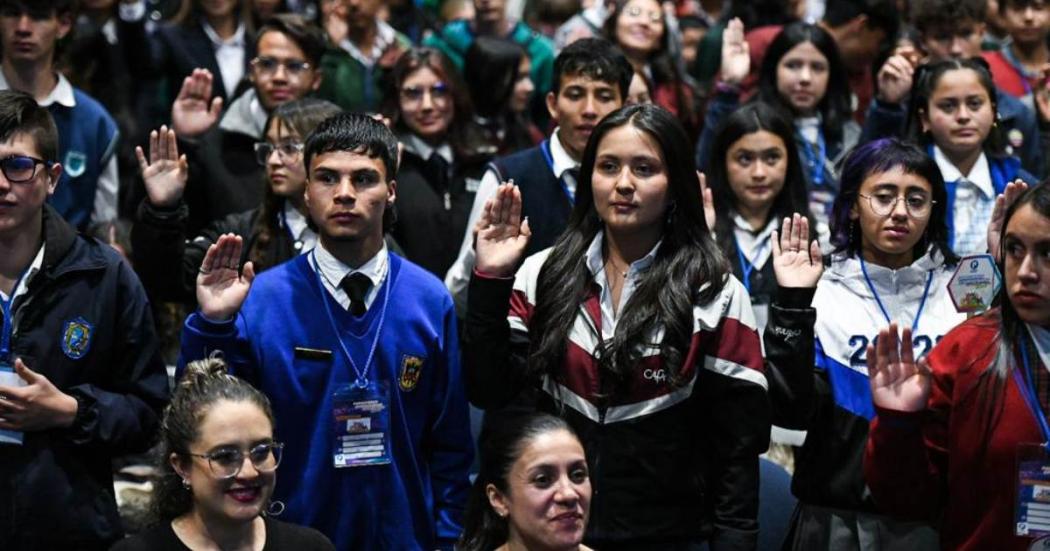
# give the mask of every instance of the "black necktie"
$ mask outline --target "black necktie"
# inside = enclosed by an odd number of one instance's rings
[[[347,276],[340,282],[340,286],[347,294],[350,299],[349,311],[355,316],[361,316],[366,313],[365,297],[372,284],[371,280],[365,275],[361,273],[354,273]]]

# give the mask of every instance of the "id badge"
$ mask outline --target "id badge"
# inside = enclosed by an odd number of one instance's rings
[[[389,430],[389,384],[382,381],[371,381],[364,386],[348,385],[337,390],[333,396],[333,411],[334,435],[333,460],[334,467],[339,468],[389,464],[391,460]]]
[[[1036,443],[1023,443],[1018,445],[1017,494],[1015,513],[1015,535],[1037,538],[1050,537],[1050,457],[1044,445]]]
[[[10,364],[4,361],[0,361],[0,385],[4,386],[13,387],[25,386],[27,384],[17,374]],[[0,444],[23,445],[24,432],[5,430],[0,429]]]

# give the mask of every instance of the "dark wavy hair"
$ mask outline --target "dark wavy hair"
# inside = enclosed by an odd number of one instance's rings
[[[720,247],[726,255],[734,255],[734,225],[731,214],[737,210],[738,199],[732,190],[727,172],[728,152],[733,144],[747,135],[762,131],[770,132],[783,140],[788,163],[783,188],[775,198],[767,220],[790,217],[797,212],[810,220],[811,239],[815,234],[815,224],[809,210],[807,188],[796,146],[794,126],[774,108],[762,102],[753,102],[737,109],[724,120],[716,132],[712,145],[712,153],[706,170],[707,182],[712,191],[716,212],[715,234]]]
[[[546,413],[529,413],[498,424],[493,432],[484,434],[480,444],[480,469],[469,494],[463,521],[463,532],[456,547],[456,551],[491,551],[506,543],[508,536],[508,521],[497,514],[492,508],[488,498],[486,488],[490,483],[505,495],[509,493],[508,477],[514,464],[522,455],[531,442],[542,435],[554,432],[564,431],[579,439],[567,422],[561,418]]]
[[[667,171],[670,205],[662,227],[662,240],[652,264],[642,275],[636,291],[621,309],[620,319],[615,336],[603,343],[597,354],[599,369],[623,384],[638,365],[640,346],[658,346],[674,383],[678,383],[693,332],[693,306],[713,300],[725,286],[729,266],[712,238],[705,221],[690,143],[680,122],[665,109],[650,104],[628,105],[609,114],[597,125],[584,150],[576,199],[566,230],[557,240],[539,275],[536,308],[530,324],[530,334],[538,336],[530,341],[530,372],[559,378],[569,333],[574,324],[580,304],[590,291],[593,278],[585,262],[587,249],[605,225],[594,206],[592,179],[598,148],[605,136],[614,129],[628,125],[646,134],[659,148]],[[662,343],[647,342],[650,330],[659,326],[665,330]]]
[[[764,58],[759,74],[757,99],[767,103],[779,111],[787,120],[794,120],[796,114],[788,100],[781,95],[777,88],[777,67],[783,57],[799,44],[810,43],[827,59],[829,73],[826,91],[816,108],[821,117],[823,134],[831,141],[841,140],[843,126],[851,119],[852,111],[848,78],[837,46],[831,35],[821,27],[803,22],[795,22],[785,26],[770,45]]]
[[[282,104],[271,112],[264,127],[267,134],[274,124],[280,124],[288,131],[298,136],[303,141],[319,124],[327,118],[341,112],[340,108],[334,104],[325,100],[307,97]],[[257,270],[267,268],[268,251],[277,232],[283,231],[278,218],[284,207],[285,198],[275,194],[269,182],[265,180],[263,201],[251,229],[251,234],[256,236],[248,251],[248,259],[253,262]]]
[[[187,457],[191,445],[199,439],[199,427],[212,406],[221,401],[244,402],[256,405],[265,415],[273,428],[275,422],[270,403],[264,394],[245,381],[227,373],[227,366],[222,359],[208,359],[188,363],[184,374],[174,390],[161,422],[159,455],[157,460],[158,472],[153,484],[152,513],[157,522],[168,522],[190,511],[193,506],[192,490],[183,486],[181,478],[170,463],[171,454]]]
[[[513,113],[509,106],[514,88],[520,77],[519,71],[521,60],[528,54],[523,46],[511,40],[497,37],[478,37],[467,50],[464,59],[463,76],[475,107],[476,123],[486,132],[489,149],[504,152],[518,151],[532,146],[525,113]]]
[[[921,115],[928,113],[933,93],[944,74],[953,70],[971,70],[976,74],[981,85],[988,94],[994,118],[992,127],[984,143],[984,150],[988,155],[996,157],[1006,156],[1006,142],[998,121],[998,105],[995,84],[988,64],[982,57],[959,59],[953,58],[922,65],[915,70],[907,115],[905,137],[925,147],[933,143],[932,133],[922,131]]]
[[[831,243],[834,248],[833,253],[853,257],[861,252],[861,227],[850,219],[850,212],[858,201],[860,188],[864,180],[873,174],[885,172],[898,168],[904,172],[922,178],[930,184],[934,203],[923,235],[912,250],[915,256],[921,256],[932,246],[941,254],[947,264],[956,264],[957,257],[948,245],[948,230],[946,222],[947,198],[943,177],[935,162],[919,147],[896,138],[884,138],[858,146],[851,151],[844,160],[841,173],[839,193],[833,205],[830,223]]]

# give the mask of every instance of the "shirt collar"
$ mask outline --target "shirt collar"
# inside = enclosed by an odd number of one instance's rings
[[[306,218],[299,210],[294,207],[290,201],[285,201],[283,210],[284,216],[284,221],[295,240],[303,240],[306,232],[311,231]]]
[[[586,253],[586,257],[585,261],[588,269],[594,276],[603,273],[605,262],[603,251],[604,230],[598,232],[590,244]],[[646,269],[652,264],[662,242],[661,238],[645,256],[631,263],[628,269],[629,276]]]
[[[434,152],[441,156],[446,162],[453,163],[451,146],[445,142],[435,148],[424,140],[413,133],[409,132],[400,136],[400,140],[410,152],[411,151],[424,160],[429,159]]]
[[[68,108],[72,108],[76,106],[74,91],[73,87],[67,79],[61,73],[57,73],[57,83],[47,97],[37,103],[41,106],[47,107],[54,103],[61,105]],[[2,70],[0,70],[0,90],[8,90],[10,87]]]
[[[362,265],[356,269],[347,265],[328,252],[320,241],[314,249],[316,261],[323,277],[337,289],[346,276],[356,273],[361,273],[368,277],[372,283],[374,288],[378,288],[385,276],[388,269],[388,251],[385,242],[378,253]]]
[[[551,135],[549,140],[551,156],[553,161],[553,170],[556,177],[560,178],[565,171],[570,169],[579,167],[579,163],[572,158],[562,144],[559,137],[559,128],[555,128]]]
[[[988,162],[986,154],[982,152],[968,175],[963,175],[955,165],[951,163],[943,152],[938,146],[934,145],[934,159],[946,183],[963,179],[975,185],[986,198],[994,198],[995,194]]]
[[[207,21],[202,19],[201,22],[202,28],[209,39],[215,46],[220,47],[224,46],[231,47],[245,47],[245,28],[243,23],[239,23],[235,33],[228,39],[224,40],[219,36],[217,32]]]
[[[367,67],[373,66],[383,53],[396,39],[396,31],[387,23],[377,18],[376,21],[377,30],[371,52],[363,52],[354,44],[348,39],[343,39],[338,45],[345,50],[353,57]]]
[[[28,292],[28,284],[41,269],[44,257],[45,244],[42,244],[31,263],[25,275],[21,280],[17,282],[17,286],[12,291],[11,300]],[[4,300],[9,300],[1,290],[0,295]]]

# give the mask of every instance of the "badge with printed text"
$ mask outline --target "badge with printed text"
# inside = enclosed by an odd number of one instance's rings
[[[1015,535],[1039,538],[1050,536],[1050,457],[1044,445],[1036,443],[1021,443],[1017,449],[1017,486],[1015,514]]]
[[[82,358],[89,351],[94,327],[94,326],[79,316],[78,318],[66,322],[63,326],[61,338],[61,347],[66,356],[75,360]]]
[[[965,257],[961,259],[948,285],[948,292],[958,312],[972,314],[982,312],[990,307],[1001,285],[1001,276],[992,256],[985,254]]]
[[[333,465],[337,468],[390,464],[391,460],[389,429],[389,388],[386,382],[369,381],[361,384],[346,385],[333,393],[333,414],[334,432]]]
[[[399,378],[399,388],[404,392],[409,392],[415,389],[419,381],[421,376],[425,358],[413,355],[406,354],[402,356]]]
[[[26,386],[26,382],[19,377],[10,364],[0,360],[0,386],[15,387]],[[19,431],[13,431],[0,429],[0,445],[6,444],[19,445],[23,445],[23,433]]]

